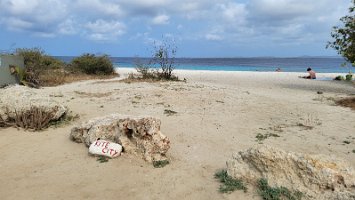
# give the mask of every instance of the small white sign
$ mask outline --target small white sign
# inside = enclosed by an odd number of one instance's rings
[[[97,140],[89,146],[89,153],[96,155],[100,155],[105,156],[112,158],[119,156],[122,151],[122,147],[120,144],[114,143],[104,140]]]

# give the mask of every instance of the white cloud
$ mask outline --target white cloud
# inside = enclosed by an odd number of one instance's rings
[[[246,4],[250,14],[248,19],[252,22],[260,24],[264,24],[270,26],[280,26],[294,22],[303,23],[311,23],[315,22],[319,18],[325,17],[333,14],[337,9],[341,8],[341,10],[345,11],[344,4],[345,0],[339,0],[343,2],[339,2],[338,1],[336,5],[333,0],[321,0],[317,1],[301,0],[250,0],[250,4]]]
[[[316,5],[314,2],[307,0],[251,0],[248,9],[253,13],[253,17],[257,17],[260,21],[261,19],[268,20],[287,20],[292,19],[310,14],[314,10]]]
[[[219,35],[211,33],[207,34],[205,36],[206,41],[207,40],[216,41],[220,41],[224,39]]]
[[[67,14],[66,3],[58,0],[28,0],[30,1],[22,0],[0,0],[1,13],[0,11],[1,24],[4,24],[6,28],[10,30],[31,32],[36,35],[41,36],[48,37],[48,35],[52,35],[58,23],[59,23],[65,18]]]
[[[79,0],[75,2],[74,2],[72,6],[82,14],[84,15],[82,16],[88,17],[88,16],[93,18],[97,17],[101,18],[105,17],[118,18],[124,16],[126,13],[116,1],[92,0]]]
[[[33,25],[32,23],[21,19],[10,17],[11,18],[7,18],[1,22],[8,26],[9,29],[12,30],[18,31],[21,30],[25,29],[29,29],[33,27]]]
[[[197,40],[231,41],[264,40],[289,40],[290,38],[304,42],[311,37],[321,39],[329,36],[330,28],[338,23],[340,17],[346,14],[349,4],[349,0],[324,0],[311,1],[307,0],[196,0],[80,0],[73,1],[66,0],[0,0],[0,25],[11,31],[21,31],[41,37],[54,37],[60,35],[74,35],[83,36],[96,41],[117,40],[126,33],[132,36],[139,32],[149,32],[152,38],[172,31],[171,27],[177,27],[178,33],[187,38]],[[151,25],[172,25],[153,28]]]
[[[79,32],[78,31],[77,23],[75,23],[75,21],[71,19],[66,19],[66,20],[58,25],[58,31],[60,34],[67,35],[73,35]]]
[[[89,39],[99,41],[107,41],[116,40],[118,36],[119,36],[125,33],[125,29],[126,29],[125,25],[117,21],[105,21],[100,19],[93,22],[89,22],[83,26],[88,31],[87,36]]]
[[[230,22],[234,22],[240,24],[245,23],[245,19],[248,13],[246,9],[244,4],[230,3],[226,4],[223,4],[219,5],[220,8],[222,12],[224,19]]]
[[[57,35],[53,33],[40,32],[36,32],[35,34],[34,32],[34,36],[36,36],[46,38],[53,38]]]
[[[267,41],[278,41],[276,45],[284,43],[288,43],[291,41],[298,44],[316,41],[323,41],[324,44],[329,36],[330,29],[346,11],[346,0],[334,4],[334,0],[321,0],[317,1],[301,0],[250,0],[243,4],[237,4],[233,3],[223,4],[219,6],[222,16],[218,19],[219,23],[214,23],[215,27],[218,27],[224,31],[223,37],[240,42],[240,37],[247,41],[253,41],[256,43],[263,43]]]
[[[159,15],[153,18],[152,20],[152,24],[159,25],[169,24],[169,19],[171,18],[167,15],[161,14],[163,15]]]

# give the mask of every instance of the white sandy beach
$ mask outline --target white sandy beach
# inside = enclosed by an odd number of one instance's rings
[[[304,153],[325,154],[345,159],[355,167],[355,127],[355,110],[334,105],[332,99],[355,95],[354,85],[340,82],[302,79],[297,77],[306,73],[197,71],[177,70],[176,73],[181,79],[186,78],[188,82],[127,83],[117,82],[134,69],[121,69],[117,71],[122,75],[119,79],[101,81],[95,80],[78,82],[61,86],[42,88],[38,92],[51,95],[58,101],[64,103],[73,113],[81,115],[77,123],[93,118],[113,113],[137,116],[153,116],[161,119],[162,123],[161,131],[171,139],[171,148],[168,153],[171,163],[163,168],[157,169],[141,159],[125,154],[106,163],[98,163],[94,157],[88,155],[88,150],[84,145],[72,142],[68,137],[73,124],[58,128],[52,128],[39,132],[33,132],[12,128],[0,129],[0,195],[2,200],[23,199],[124,199],[130,200],[137,199],[261,199],[258,195],[250,191],[246,193],[239,191],[228,194],[222,194],[218,192],[219,183],[212,177],[216,171],[225,167],[225,162],[235,153],[258,144],[255,137],[259,133],[263,134],[271,132],[281,136],[265,139],[263,143],[291,151]],[[332,78],[340,74],[317,74],[318,79]],[[167,116],[163,113],[165,109],[176,111],[177,115]],[[351,144],[343,144],[346,139]],[[308,129],[300,124],[312,127]],[[320,90],[324,94],[316,94]]]

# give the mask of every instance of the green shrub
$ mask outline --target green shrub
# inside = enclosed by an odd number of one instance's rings
[[[336,80],[340,80],[338,81],[344,80],[346,79],[342,76],[340,75],[338,76],[337,76],[333,79]]]
[[[59,60],[45,54],[45,53],[42,49],[38,48],[20,48],[16,49],[16,55],[21,55],[24,59],[25,69],[30,70],[39,71],[49,69],[57,69],[61,68],[65,66],[65,63]]]
[[[353,76],[352,74],[347,74],[345,79],[348,81],[351,81]]]
[[[25,71],[24,76],[22,81],[38,86],[43,84],[42,83],[41,77],[45,77],[44,74],[48,74],[49,69],[50,70],[57,69],[63,69],[66,65],[65,63],[59,60],[45,54],[45,53],[42,49],[38,48],[20,48],[16,49],[16,55],[22,56],[24,59]]]
[[[114,72],[113,64],[107,55],[100,56],[96,56],[93,54],[83,54],[83,55],[72,60],[71,65],[73,71],[78,71],[87,74],[106,75],[113,74]]]

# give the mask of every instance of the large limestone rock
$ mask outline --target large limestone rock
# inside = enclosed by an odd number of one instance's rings
[[[267,178],[271,186],[284,186],[293,190],[298,190],[304,193],[306,199],[355,200],[355,171],[349,164],[342,160],[324,155],[311,155],[284,151],[280,149],[262,145],[255,148],[251,148],[247,150],[235,154],[227,163],[227,171],[229,175],[235,178],[239,178],[253,184],[260,178]]]
[[[157,161],[166,159],[166,154],[170,146],[170,140],[160,132],[161,121],[152,117],[136,118],[115,114],[93,119],[83,123],[73,128],[70,135],[71,139],[79,143],[84,143],[88,146],[99,138],[122,144],[124,152],[142,156],[147,162]]]
[[[67,108],[59,103],[49,96],[41,93],[41,90],[30,88],[23,86],[16,85],[0,89],[0,120],[3,125],[13,124],[24,128],[39,129],[46,126],[49,122],[57,120],[61,117],[67,112]]]

